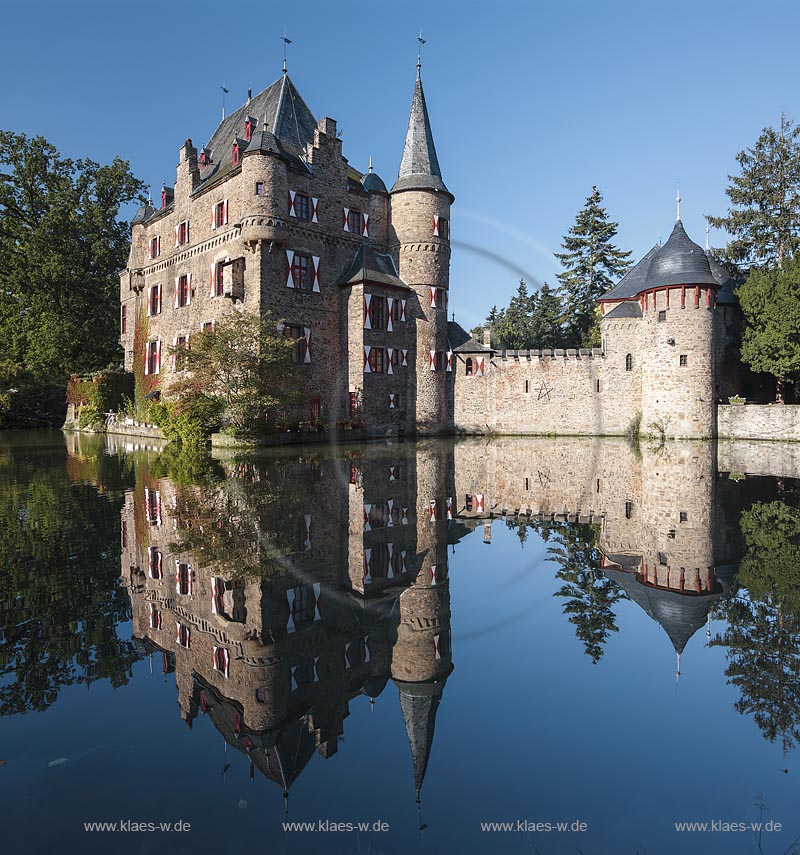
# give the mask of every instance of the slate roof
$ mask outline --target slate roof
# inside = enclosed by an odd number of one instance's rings
[[[616,301],[629,300],[645,290],[672,285],[718,285],[717,301],[725,303],[737,302],[733,291],[739,284],[728,269],[718,262],[709,251],[704,250],[689,238],[680,220],[678,219],[667,242],[662,246],[655,246],[611,289],[601,297],[601,301]]]
[[[388,191],[385,184],[378,174],[374,172],[368,172],[361,181],[363,188],[369,192],[388,193]]]
[[[645,282],[651,261],[660,249],[660,245],[655,245],[649,251],[637,264],[626,273],[617,285],[603,295],[600,300],[624,300],[635,296],[646,288]]]
[[[680,220],[678,219],[668,240],[653,258],[649,266],[646,283],[646,289],[685,284],[698,285],[707,284],[716,286],[718,283],[711,271],[708,258],[704,250],[689,238]]]
[[[364,282],[386,285],[408,291],[412,290],[399,276],[391,255],[377,252],[368,245],[363,245],[358,248],[351,263],[336,283],[341,286],[346,286]]]
[[[447,327],[448,338],[450,349],[455,352],[470,353],[491,353],[492,349],[474,339],[470,334],[454,321],[449,321]]]
[[[604,319],[617,318],[642,318],[642,312],[641,307],[638,301],[628,300],[617,305],[614,309],[603,316]]]
[[[201,188],[210,180],[228,171],[232,165],[232,150],[234,141],[240,138],[240,150],[253,150],[240,136],[244,131],[245,122],[248,116],[256,117],[263,127],[265,118],[269,129],[280,145],[280,153],[297,166],[303,166],[302,156],[308,143],[313,142],[317,122],[287,73],[277,80],[242,106],[224,118],[212,135],[206,147],[212,151],[212,163],[201,171]]]
[[[421,78],[418,71],[412,102],[404,148],[397,181],[392,188],[392,192],[414,189],[430,189],[449,193],[443,181],[433,139]]]
[[[143,223],[150,219],[157,211],[149,201],[140,207],[131,222],[132,225]]]

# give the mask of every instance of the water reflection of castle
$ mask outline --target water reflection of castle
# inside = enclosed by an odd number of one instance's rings
[[[396,684],[412,757],[418,799],[432,747],[437,710],[452,666],[447,546],[477,527],[490,542],[493,521],[506,517],[600,523],[602,570],[665,629],[678,654],[704,622],[714,601],[726,590],[731,568],[726,562],[724,538],[715,546],[715,471],[712,445],[675,443],[637,457],[622,442],[526,439],[391,445],[284,461],[270,455],[225,467],[228,479],[210,486],[177,488],[171,480],[140,476],[123,509],[122,576],[131,593],[134,633],[148,652],[161,652],[165,672],[175,672],[182,715],[189,726],[197,715],[208,715],[225,739],[286,793],[316,751],[326,758],[335,754],[351,701],[359,695],[376,698],[391,680]]]
[[[452,487],[452,448],[401,445],[370,449],[357,454],[282,463],[274,458],[229,468],[229,479],[212,487],[179,489],[169,480],[142,480],[126,498],[123,514],[122,576],[131,593],[134,634],[150,652],[161,651],[165,671],[175,672],[182,714],[189,726],[198,714],[207,714],[228,743],[249,756],[250,764],[282,787],[285,795],[316,750],[325,758],[334,755],[352,699],[359,695],[377,698],[390,679],[396,684],[410,746],[418,798],[432,745],[436,713],[451,667],[447,547]],[[239,543],[226,543],[222,532],[239,531]]]

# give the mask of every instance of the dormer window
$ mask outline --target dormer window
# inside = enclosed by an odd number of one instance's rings
[[[204,147],[201,150],[199,158],[199,164],[201,168],[205,167],[211,162],[210,153],[208,149]]]
[[[232,154],[232,159],[233,165],[238,165],[240,157],[239,144],[237,140],[233,145]]]
[[[252,135],[256,128],[256,121],[252,116],[248,116],[245,123],[245,138],[248,142],[252,139]]]

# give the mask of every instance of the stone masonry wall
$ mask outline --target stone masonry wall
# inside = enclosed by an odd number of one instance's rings
[[[800,405],[782,405],[778,404],[762,405],[719,405],[717,409],[718,433],[719,438],[735,438],[747,440],[767,440],[800,441]]]

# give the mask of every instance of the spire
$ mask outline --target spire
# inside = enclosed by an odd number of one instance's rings
[[[291,39],[287,38],[285,29],[282,38],[284,45],[283,68],[282,72],[284,76],[287,74],[287,46],[292,43]]]
[[[434,736],[435,721],[445,680],[428,683],[407,683],[396,681],[399,689],[400,703],[412,755],[417,803],[420,803],[420,794],[430,755]]]
[[[401,163],[397,181],[392,189],[392,192],[411,189],[426,189],[449,192],[443,182],[436,152],[418,64],[418,75],[416,80]]]
[[[680,208],[681,200],[679,185],[678,186],[676,199],[677,207],[677,213],[676,222],[680,222],[681,220]]]

